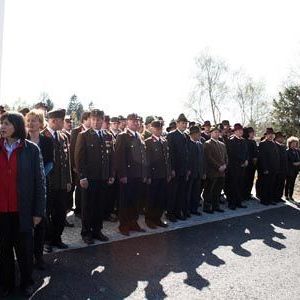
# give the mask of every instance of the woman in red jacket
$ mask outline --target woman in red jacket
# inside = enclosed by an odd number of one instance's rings
[[[15,252],[20,271],[20,286],[22,294],[27,297],[31,294],[31,285],[33,284],[32,275],[33,247],[33,236],[32,238],[33,227],[39,223],[44,215],[45,207],[45,178],[43,165],[39,148],[33,143],[25,139],[26,135],[24,119],[20,113],[8,112],[0,116],[0,215],[0,243],[2,282],[3,287],[2,292],[3,297],[9,296],[13,291],[15,287],[15,273],[14,250]]]

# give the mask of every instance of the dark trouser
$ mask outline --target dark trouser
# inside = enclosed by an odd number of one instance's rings
[[[89,184],[87,189],[82,189],[82,200],[81,204],[82,212],[82,228],[81,233],[82,237],[88,237],[92,238],[94,234],[95,235],[99,234],[103,226],[103,221],[105,202],[105,197],[107,184],[105,181],[97,180],[88,180]]]
[[[185,214],[193,212],[197,212],[198,208],[200,205],[201,189],[202,191],[201,185],[202,187],[202,181],[200,177],[196,177],[198,178],[190,178],[187,185],[187,204]]]
[[[47,195],[47,207],[46,211],[47,219],[46,239],[46,243],[55,243],[61,241],[61,236],[63,232],[65,224],[66,208],[66,204],[67,190],[53,190],[49,187]]]
[[[13,288],[15,285],[15,268],[14,249],[15,252],[20,272],[20,286],[24,288],[32,284],[33,258],[33,241],[32,232],[20,232],[19,225],[19,217],[17,213],[0,213],[0,250],[1,256],[0,256],[2,279],[2,283],[4,290]]]
[[[187,204],[186,197],[187,199],[186,192],[186,188],[187,184],[186,177],[184,176],[177,176],[173,178],[168,186],[169,192],[168,190],[168,195],[167,212],[169,216],[178,216],[182,214]]]
[[[37,225],[35,226],[34,231],[34,256],[36,260],[40,260],[41,259],[43,255],[43,251],[45,239],[46,227],[46,222],[45,218],[42,218],[41,222]]]
[[[106,218],[116,211],[116,207],[117,207],[119,201],[120,185],[118,181],[115,181],[114,184],[111,185],[107,185],[107,193],[105,203],[105,213],[104,217]]]
[[[82,191],[80,185],[78,185],[80,184],[76,185],[75,190],[75,211],[74,209],[75,214],[77,214],[81,215],[81,199]]]
[[[295,182],[298,174],[297,173],[295,174],[291,174],[286,177],[285,190],[285,197],[290,197],[291,199],[293,195]]]
[[[276,177],[276,173],[270,173],[268,174],[262,174],[261,177],[261,184],[260,182],[261,188],[261,202],[267,204],[273,202],[275,199],[275,189]]]
[[[224,187],[225,182],[225,178],[223,177],[217,177],[215,178],[206,178],[203,195],[204,201],[203,209],[206,210],[215,210],[220,208],[220,203],[219,205],[221,191]]]
[[[142,180],[139,178],[134,179],[128,178],[127,184],[120,183],[120,192],[119,215],[119,219],[120,223],[119,227],[121,230],[124,229],[130,230],[129,229],[136,226],[139,215],[138,208],[139,202],[139,198],[141,194],[141,190],[143,185]]]
[[[274,188],[274,201],[276,201],[276,202],[280,201],[283,195],[284,189],[285,184],[286,174],[282,173],[278,173],[277,175],[276,173]]]
[[[255,168],[253,165],[248,165],[245,170],[244,183],[244,193],[243,198],[246,199],[250,199],[251,195],[251,191],[252,191],[255,174],[256,169]]]
[[[239,166],[233,166],[228,168],[228,178],[229,182],[228,191],[228,205],[231,207],[235,207],[241,205],[242,201],[243,199],[244,201],[244,195],[243,191],[244,187],[244,176],[245,168],[243,168]]]
[[[159,222],[164,210],[166,198],[167,185],[167,181],[164,177],[160,179],[152,179],[151,183],[148,187],[147,207],[146,212],[145,218],[146,222],[149,221],[156,223]]]

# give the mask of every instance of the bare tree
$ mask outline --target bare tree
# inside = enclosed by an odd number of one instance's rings
[[[264,82],[260,81],[254,81],[252,77],[251,77],[241,70],[233,73],[233,79],[232,96],[235,101],[238,105],[240,111],[241,117],[241,121],[243,125],[249,125],[255,127],[266,119],[269,112],[270,103],[266,100],[265,87]]]
[[[197,70],[195,78],[196,79],[196,83],[189,100],[187,101],[185,106],[192,112],[199,121],[203,121],[207,111],[211,113],[213,120],[215,124],[219,123],[221,119],[221,105],[226,96],[227,92],[228,92],[227,83],[228,68],[225,62],[220,58],[211,55],[209,51],[206,50],[195,59]]]

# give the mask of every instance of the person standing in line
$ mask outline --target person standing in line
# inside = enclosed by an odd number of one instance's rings
[[[33,291],[32,289],[33,281],[32,277],[33,265],[33,227],[38,225],[44,216],[46,203],[45,194],[45,180],[44,169],[41,154],[38,146],[30,141],[26,140],[26,134],[24,118],[21,114],[13,112],[5,112],[0,119],[0,130],[1,134],[0,143],[0,222],[0,255],[1,271],[4,275],[2,279],[2,298],[10,297],[15,288],[15,255],[17,260],[20,272],[20,286],[22,294],[26,297],[30,297]]]
[[[288,165],[288,169],[286,181],[285,186],[285,196],[286,200],[289,200],[294,201],[293,196],[294,188],[296,179],[298,175],[300,167],[300,162],[299,143],[299,139],[296,137],[292,136],[287,139],[287,147]]]
[[[225,172],[227,168],[228,163],[228,159],[226,147],[223,142],[219,141],[220,131],[219,127],[212,127],[210,132],[211,138],[204,143],[204,153],[206,165],[206,178],[203,195],[204,200],[203,211],[210,214],[214,213],[214,211],[221,212],[225,212],[220,207],[220,195],[225,183]]]
[[[171,178],[171,169],[169,151],[167,140],[162,137],[163,122],[159,120],[153,120],[151,123],[151,128],[152,136],[145,140],[148,166],[148,193],[146,209],[145,220],[148,227],[154,229],[158,227],[168,227],[167,223],[161,220],[165,206],[167,194],[167,185]]]

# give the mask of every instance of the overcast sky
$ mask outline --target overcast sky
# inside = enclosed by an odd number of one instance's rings
[[[95,0],[6,0],[5,5],[4,39],[3,44],[1,88],[1,102],[11,104],[18,98],[34,103],[41,93],[46,91],[57,106],[66,106],[71,95],[76,93],[85,106],[92,100],[96,106],[111,114],[126,114],[135,111],[143,115],[160,114],[170,118],[179,114],[183,109],[183,102],[187,99],[193,85],[194,65],[194,57],[207,47],[223,58],[234,68],[244,67],[255,79],[265,79],[269,94],[276,94],[298,56],[300,47],[300,28],[299,21],[300,1],[226,0],[189,1],[161,0],[111,0],[107,1]],[[224,117],[235,117],[226,112]]]

